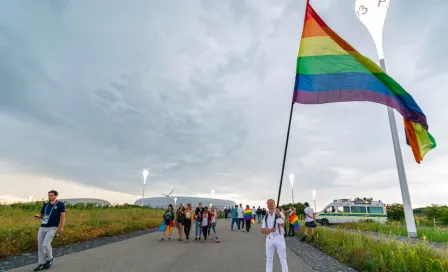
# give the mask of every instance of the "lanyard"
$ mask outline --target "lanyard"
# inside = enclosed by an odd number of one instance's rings
[[[48,215],[48,217],[50,217],[55,206],[56,206],[58,202],[57,200],[51,209],[49,214]],[[50,204],[50,203],[49,201],[45,208],[45,211],[44,216],[46,216],[47,214],[47,209]]]

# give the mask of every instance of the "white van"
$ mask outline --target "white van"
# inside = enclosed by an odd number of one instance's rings
[[[351,222],[357,222],[361,221],[370,222],[377,221],[375,222],[386,223],[388,220],[386,210],[386,205],[380,201],[375,201],[371,198],[357,198],[353,200],[343,199],[335,200],[326,207],[323,211],[316,214],[316,221],[322,225],[337,224]]]

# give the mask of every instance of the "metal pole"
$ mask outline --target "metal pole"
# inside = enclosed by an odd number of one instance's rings
[[[143,191],[142,198],[142,208],[144,205],[144,200],[145,186],[146,185],[144,181]]]
[[[277,209],[279,206],[280,198],[281,194],[282,184],[285,166],[286,159],[288,146],[289,138],[291,123],[292,115],[293,113],[294,101],[292,101],[291,106],[289,120],[287,134],[286,138],[286,142],[284,152],[283,162],[282,167],[281,174],[279,187],[277,205]]]
[[[316,201],[314,198],[314,209],[315,207],[314,212],[316,213],[317,212],[316,205]]]
[[[294,191],[292,187],[292,204],[294,204]]]
[[[418,237],[411,202],[407,181],[406,176],[402,154],[400,145],[394,112],[391,107],[387,107],[390,126],[396,161],[397,168],[404,208],[405,218],[408,234],[409,237],[414,238]],[[380,58],[380,64],[381,68],[386,72],[386,67],[384,58]]]

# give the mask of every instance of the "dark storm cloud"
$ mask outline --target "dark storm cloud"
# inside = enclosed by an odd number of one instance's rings
[[[49,0],[33,3],[22,1],[9,2],[0,12],[0,125],[2,129],[1,158],[20,164],[24,171],[130,193],[139,193],[140,169],[150,168],[150,191],[165,191],[175,185],[181,193],[207,192],[212,188],[221,193],[236,193],[250,199],[254,195],[244,195],[248,188],[258,188],[257,199],[276,195],[281,167],[297,53],[302,25],[304,4],[299,1],[230,1],[172,2],[148,1],[83,1]],[[385,106],[365,103],[343,103],[332,105],[295,105],[286,173],[295,172],[300,196],[307,198],[312,187],[332,198],[337,195],[351,196],[366,189],[359,184],[396,186],[395,164]],[[421,85],[440,90],[439,80],[421,76],[429,73],[442,78],[440,50],[447,41],[439,35],[446,30],[439,24],[442,19],[427,17],[436,5],[425,5],[425,12],[419,13],[422,6],[402,0],[393,3],[385,32],[385,51],[391,74],[406,86],[410,86],[417,99],[433,115],[439,105],[433,98],[423,95]],[[375,49],[368,33],[357,20],[350,1],[316,1],[314,6],[336,31],[359,50],[375,59]],[[430,123],[442,140],[448,132],[442,128],[443,119],[428,115]],[[407,163],[413,163],[408,150],[403,150]],[[426,38],[414,43],[416,32]],[[434,152],[434,160],[444,154]],[[284,187],[289,186],[286,177]]]

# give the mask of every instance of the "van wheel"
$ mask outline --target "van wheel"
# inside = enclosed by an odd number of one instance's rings
[[[323,226],[328,226],[329,225],[329,221],[326,219],[322,219],[322,221],[321,221]]]

